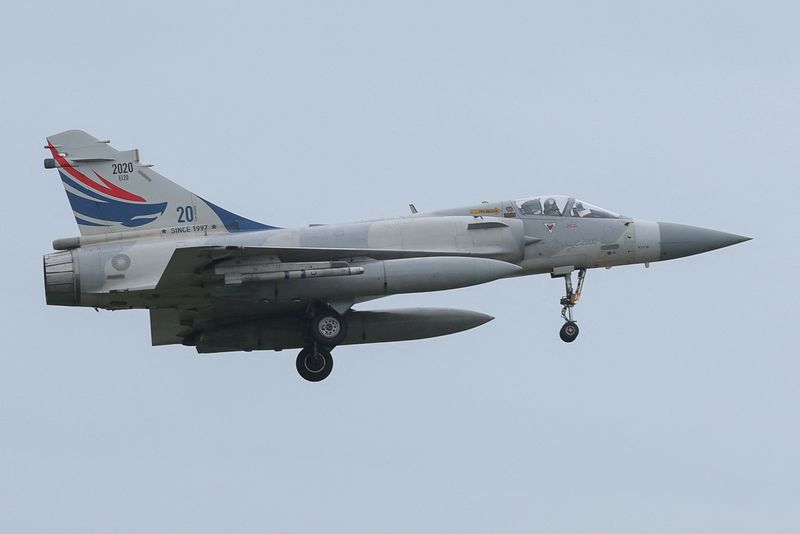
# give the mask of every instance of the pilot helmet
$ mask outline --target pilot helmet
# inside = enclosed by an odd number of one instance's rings
[[[541,201],[537,198],[533,199],[527,201],[522,204],[522,209],[523,213],[528,214],[540,214],[542,210]]]

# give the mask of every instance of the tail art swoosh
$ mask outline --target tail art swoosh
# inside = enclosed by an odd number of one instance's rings
[[[62,181],[68,186],[67,193],[68,199],[79,224],[91,226],[108,226],[121,225],[125,227],[139,227],[154,221],[166,210],[168,202],[156,203],[132,203],[104,197],[80,185],[64,173],[61,173]]]
[[[47,147],[60,167],[59,172],[62,180],[67,187],[66,192],[77,221],[79,225],[107,227],[118,225],[131,228],[145,225],[156,220],[166,209],[168,202],[154,203],[147,203],[146,199],[120,187],[107,180],[96,171],[92,170],[100,183],[84,174],[75,167],[49,142]]]
[[[120,200],[124,200],[134,202],[147,202],[144,198],[125,190],[110,182],[94,171],[93,172],[102,183],[102,185],[91,179],[72,166],[67,159],[60,155],[52,143],[48,142],[48,148],[51,152],[58,165],[62,168],[73,178],[96,191]]]

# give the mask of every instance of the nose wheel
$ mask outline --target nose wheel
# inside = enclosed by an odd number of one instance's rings
[[[579,332],[579,328],[575,322],[566,322],[561,328],[559,334],[560,338],[565,342],[569,343],[573,341],[577,338]]]
[[[563,275],[565,282],[565,290],[566,294],[560,301],[562,308],[561,315],[565,322],[561,328],[559,334],[562,341],[569,343],[573,342],[577,337],[579,333],[579,329],[573,317],[573,308],[578,302],[580,298],[586,273],[586,268],[579,270],[578,275],[577,286],[573,292],[572,273],[570,272]]]

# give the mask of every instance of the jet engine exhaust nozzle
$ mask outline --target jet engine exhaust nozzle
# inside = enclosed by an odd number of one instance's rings
[[[80,306],[80,289],[78,263],[76,260],[74,251],[62,251],[44,255],[43,260],[44,281],[46,301],[48,305]]]

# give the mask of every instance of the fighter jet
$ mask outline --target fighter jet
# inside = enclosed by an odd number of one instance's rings
[[[573,315],[588,269],[664,261],[714,250],[750,239],[742,236],[693,226],[628,218],[568,195],[546,195],[419,213],[412,204],[410,215],[376,220],[286,229],[242,217],[188,191],[140,162],[139,149],[120,151],[83,131],[71,130],[47,137],[45,168],[58,170],[81,235],[53,241],[54,252],[43,256],[46,302],[51,305],[90,307],[109,310],[149,309],[152,345],[184,344],[204,353],[300,348],[295,364],[301,377],[314,383],[330,376],[334,346],[422,339],[464,331],[493,320],[491,316],[473,311],[441,308],[418,308],[360,311],[354,306],[389,295],[449,290],[525,275],[546,274],[564,281],[566,291],[560,301],[563,324],[559,333],[563,342],[573,342],[580,332]]]

